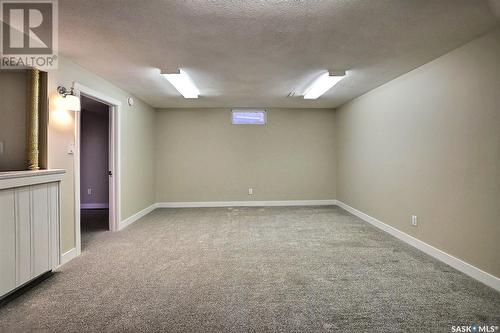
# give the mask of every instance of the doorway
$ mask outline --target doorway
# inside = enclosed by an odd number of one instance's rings
[[[90,244],[93,237],[106,231],[118,231],[120,227],[120,155],[120,140],[119,121],[121,102],[100,92],[74,81],[73,88],[80,97],[82,111],[77,112],[75,126],[75,152],[74,165],[75,173],[74,177],[75,185],[75,209],[74,213],[75,227],[76,256],[80,255],[82,248],[82,231],[84,235],[84,247]],[[97,120],[103,134],[100,139],[92,138],[98,142],[99,148],[88,150],[89,142],[86,138],[82,139],[82,118],[84,123],[83,130],[88,131],[88,118],[102,117]],[[107,159],[102,159],[99,168],[96,163],[91,163],[91,174],[94,170],[97,175],[90,175],[91,180],[94,176],[101,180],[99,184],[95,179],[92,184],[87,182],[88,172],[84,171],[85,175],[82,176],[81,167],[87,167],[87,160],[93,160],[93,155],[98,150],[107,151]],[[107,186],[108,192],[104,190],[103,184]],[[92,134],[96,129],[90,128]]]
[[[82,95],[80,100],[81,104],[80,127],[80,213],[81,245],[82,251],[92,244],[93,239],[101,233],[110,230],[109,221],[109,177],[110,123],[110,107],[106,104],[86,96]]]

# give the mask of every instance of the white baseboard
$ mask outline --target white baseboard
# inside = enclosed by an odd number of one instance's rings
[[[77,257],[77,249],[75,248],[73,248],[69,250],[61,255],[61,260],[60,266],[61,266],[70,261],[76,257]]]
[[[80,206],[81,209],[107,209],[109,208],[109,204],[107,203],[82,203]]]
[[[156,209],[158,204],[152,204],[152,205],[136,213],[124,220],[120,222],[119,226],[119,230],[123,230],[126,227],[143,217],[151,212]]]
[[[426,243],[372,217],[342,202],[337,200],[337,205],[354,215],[382,230],[403,241],[410,245],[435,258],[473,278],[498,291],[500,291],[500,279],[476,267],[461,260]]]
[[[337,200],[290,200],[288,201],[225,201],[203,202],[165,202],[157,203],[157,208],[184,208],[191,207],[195,208],[220,207],[255,207],[278,206],[312,206],[335,205]]]

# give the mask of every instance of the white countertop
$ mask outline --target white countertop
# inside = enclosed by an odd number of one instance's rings
[[[60,174],[64,174],[66,171],[63,169],[47,169],[43,170],[26,170],[14,171],[0,172],[0,180],[16,178],[29,177],[48,175]]]
[[[16,171],[0,172],[0,189],[6,189],[25,186],[61,181],[66,171],[62,169],[50,169],[48,170],[38,170],[32,171],[28,170],[20,171]]]

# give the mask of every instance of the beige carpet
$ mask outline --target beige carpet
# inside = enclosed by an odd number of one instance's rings
[[[183,209],[157,210],[119,233],[102,232],[89,238],[83,254],[60,269],[56,274],[25,294],[0,308],[0,331],[45,330],[49,332],[330,332],[451,332],[451,325],[468,325],[474,323],[500,325],[500,294],[493,290],[376,229],[337,207],[276,207],[272,208],[241,208]]]

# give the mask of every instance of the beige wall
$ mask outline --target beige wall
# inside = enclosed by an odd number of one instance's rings
[[[3,153],[0,152],[0,171],[23,170],[26,168],[26,151],[25,147],[26,137],[26,122],[27,102],[26,97],[28,84],[27,81],[27,73],[24,71],[10,71],[2,70],[0,73],[0,144],[3,143]]]
[[[337,199],[398,229],[496,276],[500,276],[500,37],[500,30],[476,40],[352,101],[337,111]],[[413,228],[410,224],[411,213],[419,216],[419,226]]]
[[[177,109],[158,111],[156,121],[156,198],[158,202],[255,200],[288,200],[335,199],[335,130],[334,111],[323,109],[272,109],[268,111],[268,122],[266,126],[250,125],[231,125],[231,109]],[[248,187],[253,187],[254,195],[248,195]]]
[[[155,110],[138,99],[133,107],[129,107],[126,100],[129,94],[98,76],[64,59],[59,59],[59,70],[50,71],[49,76],[48,93],[51,100],[49,118],[49,167],[66,169],[67,173],[61,185],[62,198],[61,221],[63,252],[69,250],[75,246],[74,231],[74,156],[67,153],[68,146],[74,142],[74,113],[57,111],[54,101],[57,95],[56,89],[59,84],[68,87],[75,81],[122,102],[120,121],[121,141],[121,216],[122,220],[151,205],[154,201],[154,166],[153,161],[154,133],[154,124]]]

